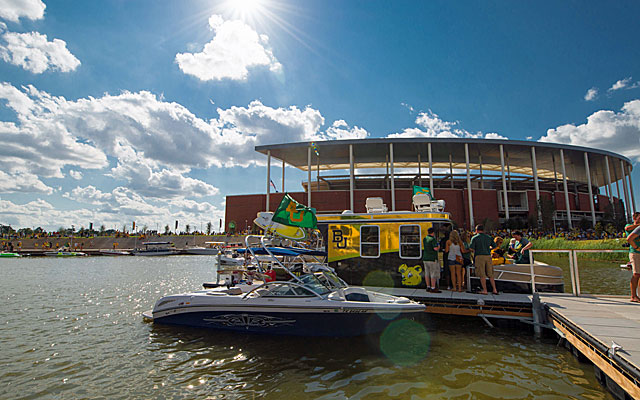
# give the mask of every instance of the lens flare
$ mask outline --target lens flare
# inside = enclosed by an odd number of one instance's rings
[[[408,366],[416,364],[426,356],[429,350],[431,338],[425,327],[418,322],[406,319],[402,319],[389,324],[380,337],[380,346],[381,350],[386,357],[396,364],[402,366]]]

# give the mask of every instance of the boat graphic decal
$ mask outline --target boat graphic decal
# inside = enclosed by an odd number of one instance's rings
[[[221,315],[211,318],[204,318],[203,320],[208,323],[215,324],[220,324],[226,326],[262,327],[274,327],[290,325],[294,324],[297,320],[293,319],[288,319],[264,315],[236,314],[224,314],[226,315]]]
[[[402,276],[402,285],[409,286],[415,286],[419,285],[422,281],[422,275],[423,267],[419,265],[409,266],[407,264],[403,264],[399,266],[398,271]]]

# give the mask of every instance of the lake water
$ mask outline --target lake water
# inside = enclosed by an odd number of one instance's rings
[[[40,258],[0,259],[0,355],[0,399],[72,398],[104,398],[313,399],[493,399],[612,399],[611,395],[597,383],[592,366],[580,363],[552,337],[537,341],[530,330],[508,327],[489,329],[481,320],[424,316],[417,322],[401,321],[382,335],[347,339],[272,337],[245,335],[180,327],[158,326],[143,322],[141,312],[152,308],[155,301],[163,295],[200,289],[202,282],[214,279],[214,257],[198,256],[155,257],[97,257],[77,259]],[[417,337],[406,333],[416,331],[423,333]]]

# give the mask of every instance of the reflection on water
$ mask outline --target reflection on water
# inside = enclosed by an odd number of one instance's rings
[[[478,320],[423,316],[417,321],[398,321],[381,335],[356,338],[322,338],[270,337],[148,324],[142,321],[141,312],[151,308],[156,299],[166,294],[191,291],[213,277],[213,260],[205,255],[161,258],[20,259],[0,260],[3,278],[0,282],[0,321],[1,349],[0,398],[207,398],[241,399],[254,398],[292,399],[309,398],[327,399],[440,398],[576,398],[607,399],[612,398],[596,382],[591,366],[581,365],[565,349],[556,347],[554,338],[547,342],[536,341],[528,330],[489,329]]]

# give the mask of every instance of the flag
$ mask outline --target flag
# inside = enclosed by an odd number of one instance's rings
[[[278,191],[276,186],[272,180],[270,180],[270,184],[276,192],[277,193]]]
[[[413,195],[420,194],[425,194],[429,195],[430,198],[433,198],[430,192],[430,189],[414,185],[413,188]]]
[[[311,142],[311,147],[314,152],[317,155],[315,156],[319,156],[319,151],[316,143],[315,142]]]
[[[297,202],[286,193],[275,212],[272,218],[272,222],[277,222],[285,225],[302,227],[307,228],[317,228],[317,220],[314,208],[307,207]]]

